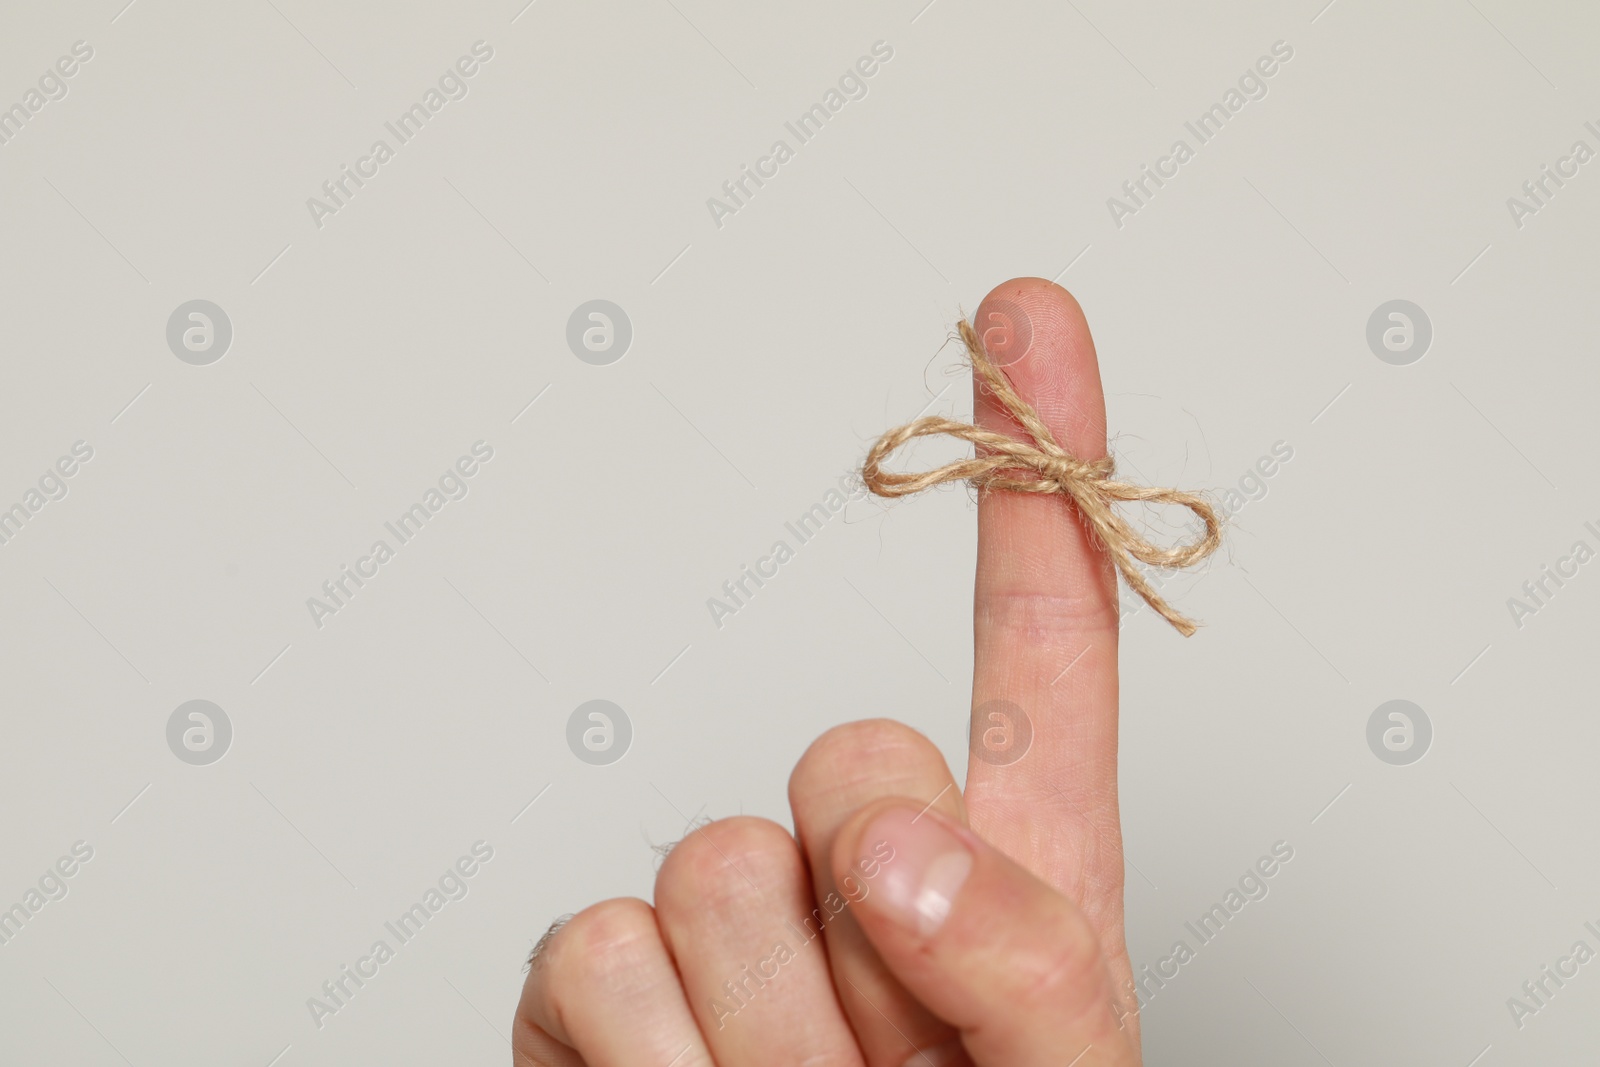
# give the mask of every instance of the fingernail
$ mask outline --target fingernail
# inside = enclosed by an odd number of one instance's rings
[[[880,884],[862,901],[927,939],[944,925],[955,899],[972,868],[973,854],[966,844],[930,813],[918,813],[905,808],[895,808],[881,814],[867,826],[861,839],[862,848],[877,851],[881,842],[893,850],[892,857],[883,862]]]

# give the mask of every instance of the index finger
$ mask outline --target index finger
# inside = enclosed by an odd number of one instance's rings
[[[1116,573],[1108,556],[1096,547],[1071,502],[1060,495],[980,490],[974,608],[975,646],[972,743],[966,792],[972,827],[1018,861],[1076,899],[1104,927],[1120,928],[1122,864],[1116,794],[1118,609]],[[1068,291],[1043,279],[1022,278],[999,285],[979,306],[973,323],[991,358],[1069,452],[1082,461],[1106,455],[1105,409],[1095,348],[1081,308]],[[1026,435],[984,386],[975,380],[975,421],[979,426],[1021,437]]]

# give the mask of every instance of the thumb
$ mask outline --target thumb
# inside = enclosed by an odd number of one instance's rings
[[[864,887],[853,909],[866,934],[890,970],[920,1003],[959,1031],[967,1052],[978,1067],[1133,1067],[1140,1061],[1130,1034],[1120,1025],[1112,982],[1098,935],[1080,908],[967,829],[909,800],[894,799],[875,803],[857,813],[837,837],[832,862],[840,885],[847,876]],[[922,1063],[914,1056],[907,1067]]]

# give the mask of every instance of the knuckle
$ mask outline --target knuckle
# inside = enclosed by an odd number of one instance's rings
[[[1030,590],[1007,591],[991,590],[979,595],[975,602],[975,614],[980,629],[986,627],[1005,636],[1004,640],[1025,642],[1032,645],[1046,644],[1066,634],[1117,633],[1119,618],[1118,607],[1114,592],[1108,593],[1102,582],[1092,582],[1067,593],[1051,594]]]
[[[785,828],[767,819],[750,816],[738,816],[719,820],[696,830],[674,847],[663,863],[656,879],[656,906],[666,913],[683,914],[746,901],[768,887],[784,885],[804,875],[796,841]]]
[[[582,1061],[574,1051],[563,1046],[542,1029],[519,1012],[513,1024],[512,1041],[513,1067],[583,1067]]]
[[[868,719],[833,727],[811,744],[794,769],[789,784],[791,803],[797,803],[810,796],[850,789],[865,782],[878,782],[906,777],[926,778],[934,774],[948,774],[942,754],[932,742],[918,731],[902,723],[887,719]]]
[[[530,970],[516,1014],[514,1050],[526,1063],[566,1067],[576,1062],[561,1043],[572,1032],[571,1021],[599,1004],[629,993],[659,970],[665,954],[651,907],[636,898],[618,898],[597,903],[574,916],[551,937],[539,958],[539,966]]]
[[[1074,1021],[1104,1010],[1109,1006],[1108,974],[1102,956],[1099,939],[1084,916],[1074,913],[1062,917],[1030,947],[1016,953],[1012,962],[1012,979],[1015,984],[1015,1004],[1025,1011],[1048,1012],[1067,1021]]]
[[[619,976],[641,969],[641,964],[654,950],[659,938],[653,910],[648,904],[635,898],[617,898],[597,903],[574,916],[553,939],[549,947],[550,963],[559,979],[551,984],[557,989],[609,984]]]

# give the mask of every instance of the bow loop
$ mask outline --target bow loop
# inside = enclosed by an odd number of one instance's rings
[[[1113,479],[1113,459],[1081,460],[1062,447],[1035,409],[1018,395],[1003,370],[990,360],[978,333],[964,320],[958,326],[976,375],[1027,435],[1028,440],[937,416],[924,417],[881,435],[861,468],[863,481],[872,492],[885,497],[906,496],[949,481],[966,481],[983,488],[1067,496],[1131,588],[1185,637],[1194,633],[1197,624],[1172,608],[1153,588],[1136,564],[1172,569],[1186,568],[1205,559],[1221,545],[1221,522],[1203,496],[1179,490],[1138,486]],[[1204,525],[1204,533],[1191,542],[1168,548],[1155,544],[1138,532],[1115,508],[1118,503],[1150,503],[1175,505],[1189,509]],[[920,473],[900,473],[883,470],[883,460],[916,437],[947,434],[975,445],[975,456]]]

